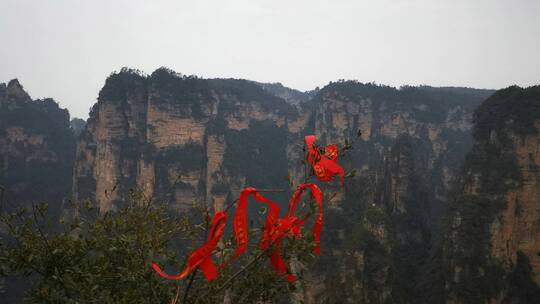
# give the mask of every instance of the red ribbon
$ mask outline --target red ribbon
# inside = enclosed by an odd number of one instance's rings
[[[277,223],[280,211],[279,205],[263,196],[254,188],[248,187],[243,189],[238,200],[235,215],[233,219],[233,227],[235,235],[237,247],[235,254],[235,258],[244,253],[247,249],[248,243],[248,234],[247,211],[248,199],[249,195],[253,195],[253,198],[258,201],[267,205],[269,209],[265,224],[265,228],[262,236],[260,245],[263,250],[267,249],[270,245],[271,240],[270,236],[275,228]]]
[[[314,198],[318,208],[317,213],[315,217],[315,223],[312,230],[313,234],[315,238],[315,247],[312,251],[316,254],[321,254],[321,235],[323,216],[323,207],[322,203],[323,199],[323,195],[321,189],[314,184],[301,184],[294,192],[289,202],[289,209],[287,212],[287,217],[291,217],[294,213],[302,195],[307,188],[311,191],[311,196]]]
[[[186,267],[180,274],[173,276],[164,273],[157,264],[153,263],[152,268],[161,276],[170,280],[177,280],[184,279],[198,267],[201,269],[207,281],[210,281],[216,279],[218,275],[218,270],[211,258],[211,256],[223,234],[226,222],[227,216],[226,212],[221,211],[216,212],[212,220],[210,232],[207,242],[193,252],[188,259]]]
[[[317,204],[318,208],[312,232],[314,235],[315,242],[314,253],[316,254],[320,254],[320,237],[322,228],[323,216],[323,196],[322,192],[318,186],[314,184],[308,183],[302,183],[296,190],[293,194],[289,202],[288,211],[286,217],[292,217],[296,209],[301,197],[302,193],[307,189],[311,190],[311,194]]]
[[[315,135],[309,135],[305,137],[305,141],[308,151],[308,156],[307,154],[308,161],[311,165],[316,176],[318,180],[326,182],[333,180],[333,176],[339,175],[341,179],[342,188],[344,188],[344,169],[337,163],[339,151],[338,147],[335,145],[327,145],[324,149],[324,154],[321,155],[321,153],[315,145]]]
[[[286,280],[291,283],[296,281],[296,276],[287,272],[286,265],[280,253],[282,240],[287,236],[289,236],[297,238],[301,236],[300,226],[306,222],[297,218],[293,215],[296,209],[302,194],[307,189],[309,189],[318,206],[318,211],[316,217],[314,226],[312,231],[314,235],[315,241],[314,253],[318,255],[320,252],[320,237],[322,228],[323,212],[323,208],[322,204],[323,198],[322,192],[319,187],[314,184],[308,184],[302,183],[293,194],[289,202],[288,211],[285,217],[278,220],[277,224],[277,228],[272,231],[271,239],[274,246],[274,249],[270,257],[271,264],[274,270],[280,275],[288,274]]]
[[[233,225],[237,246],[235,257],[239,256],[247,250],[248,240],[247,207],[249,195],[253,195],[254,199],[267,205],[269,209],[259,248],[266,251],[271,245],[275,245],[270,256],[270,260],[272,267],[278,274],[283,275],[287,274],[286,280],[291,283],[298,279],[293,274],[287,273],[287,268],[280,252],[283,239],[288,236],[297,238],[301,237],[300,227],[306,221],[298,219],[294,215],[303,192],[309,189],[318,206],[318,210],[312,231],[315,239],[314,254],[320,254],[320,239],[323,218],[322,193],[317,185],[304,183],[299,186],[290,199],[287,213],[284,218],[278,219],[280,211],[278,204],[261,195],[255,188],[250,187],[243,189],[238,200],[235,215],[233,219]],[[218,275],[218,269],[212,260],[211,256],[223,234],[227,217],[226,211],[216,212],[212,220],[210,233],[207,242],[192,253],[188,259],[186,268],[179,274],[172,276],[163,272],[157,264],[153,263],[152,268],[161,276],[167,279],[174,280],[184,279],[198,267],[199,267],[208,281],[214,280]]]
[[[296,281],[296,276],[287,272],[287,268],[285,263],[281,255],[281,246],[283,239],[287,236],[291,236],[297,238],[301,237],[301,233],[300,226],[304,224],[304,222],[293,216],[283,218],[278,220],[277,224],[277,228],[272,232],[272,243],[274,246],[273,250],[270,256],[270,261],[271,265],[275,272],[279,275],[287,275],[286,279],[290,284]]]

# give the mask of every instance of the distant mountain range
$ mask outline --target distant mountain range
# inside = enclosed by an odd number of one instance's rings
[[[333,82],[322,88],[307,92],[290,89],[278,83],[270,84],[238,79],[202,79],[161,68],[148,75],[134,70],[124,69],[108,77],[87,120],[73,119],[51,99],[32,100],[16,79],[0,86],[0,183],[5,189],[6,205],[12,208],[34,201],[48,200],[59,215],[68,208],[67,200],[91,200],[104,213],[124,204],[131,189],[140,189],[145,196],[167,204],[171,211],[182,212],[192,203],[207,204],[219,209],[236,198],[243,186],[290,189],[288,178],[297,184],[306,174],[301,161],[303,136],[315,133],[320,144],[354,142],[354,150],[340,160],[348,170],[356,169],[356,177],[348,179],[345,191],[332,206],[327,206],[323,245],[324,251],[317,268],[310,271],[311,281],[303,283],[298,293],[305,303],[529,303],[540,294],[540,230],[539,167],[540,87],[522,88],[512,87],[498,91],[448,87],[408,86],[400,88],[349,81]],[[340,191],[337,183],[329,188]]]

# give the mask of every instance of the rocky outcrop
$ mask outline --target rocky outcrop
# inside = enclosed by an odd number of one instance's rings
[[[84,130],[86,124],[85,120],[78,118],[72,118],[70,122],[70,126],[74,133],[76,137],[77,136]]]
[[[75,164],[73,188],[78,200],[87,199],[97,201],[102,211],[107,211],[129,198],[130,189],[141,189],[147,198],[166,203],[174,210],[183,210],[193,203],[203,203],[218,209],[233,201],[241,188],[248,185],[263,188],[288,188],[287,176],[294,185],[303,180],[308,172],[303,163],[303,135],[316,133],[319,144],[335,143],[354,147],[339,159],[349,170],[356,169],[356,176],[347,178],[346,193],[341,193],[338,183],[326,185],[325,191],[339,193],[327,209],[328,214],[325,220],[324,248],[332,248],[324,253],[319,264],[323,272],[314,271],[307,274],[311,282],[299,290],[298,299],[308,303],[327,300],[335,293],[336,299],[346,298],[355,303],[377,303],[402,298],[404,303],[410,302],[417,293],[416,285],[431,245],[434,223],[446,206],[446,194],[472,142],[470,130],[473,110],[491,91],[454,88],[407,87],[401,89],[351,81],[332,83],[315,93],[311,99],[293,106],[274,92],[253,82],[233,79],[202,79],[180,75],[166,69],[160,69],[148,76],[128,69],[110,76],[77,143],[77,160]],[[287,194],[276,194],[275,199],[286,202]]]
[[[239,157],[235,154],[226,153],[227,142],[231,140],[242,140],[237,135],[247,131],[254,122],[266,123],[269,128],[286,129],[289,122],[298,126],[297,110],[282,100],[267,93],[254,83],[241,80],[207,80],[183,76],[166,69],[158,69],[150,77],[127,69],[109,77],[90,115],[85,132],[81,135],[78,145],[74,179],[74,188],[78,200],[89,199],[97,201],[102,211],[108,210],[118,203],[126,199],[130,189],[137,187],[144,190],[145,195],[159,201],[165,201],[174,209],[181,209],[193,203],[207,202],[217,207],[222,206],[231,190],[237,190],[250,180],[245,178],[250,168],[239,171],[229,166]]]
[[[36,201],[60,202],[69,195],[71,182],[75,199],[96,202],[103,213],[130,199],[136,189],[145,199],[167,204],[172,210],[183,211],[192,203],[207,204],[219,210],[233,200],[241,188],[248,185],[263,188],[288,188],[288,180],[296,184],[306,176],[302,147],[303,135],[316,133],[320,145],[331,143],[354,146],[339,158],[347,170],[357,170],[347,178],[346,191],[341,194],[339,184],[324,184],[326,193],[338,193],[332,204],[326,205],[323,252],[314,269],[304,273],[304,285],[299,287],[296,300],[307,303],[534,303],[540,296],[540,195],[539,191],[540,141],[540,87],[523,88],[513,87],[496,92],[474,111],[493,91],[457,88],[405,87],[399,89],[351,81],[331,83],[319,91],[304,93],[282,87],[234,79],[204,79],[181,75],[163,68],[149,75],[126,69],[109,76],[76,143],[67,112],[51,99],[33,100],[16,80],[0,85],[0,185],[5,189],[5,198],[14,206]],[[436,224],[442,214],[448,214],[440,234]],[[275,199],[286,202],[287,195],[276,194]],[[462,168],[465,153],[472,148]]]
[[[406,135],[415,140],[417,147],[415,157],[421,169],[420,175],[433,177],[425,180],[433,198],[429,199],[433,217],[438,218],[443,214],[446,197],[451,181],[459,172],[463,157],[472,144],[470,132],[472,125],[472,114],[475,107],[489,95],[491,91],[455,88],[405,87],[398,89],[370,84],[363,84],[349,81],[333,83],[322,89],[315,98],[314,122],[315,133],[324,142],[343,142],[347,139],[350,141],[356,137],[358,129],[361,133],[354,151],[350,157],[348,167],[354,167],[367,174],[375,174],[374,170],[381,166],[383,156],[399,136]]]
[[[445,92],[452,102],[441,105],[440,92],[430,93],[432,89],[408,88],[400,90],[352,82],[334,83],[319,91],[313,101],[301,103],[297,108],[261,88],[259,84],[243,80],[227,79],[207,80],[183,76],[165,69],[159,69],[149,76],[126,69],[109,77],[92,112],[78,145],[73,187],[78,200],[89,198],[98,201],[103,211],[107,210],[117,202],[121,202],[132,187],[144,188],[147,195],[173,203],[179,207],[198,200],[221,206],[231,191],[239,189],[247,183],[256,186],[277,186],[289,174],[296,182],[302,179],[306,170],[297,162],[303,153],[297,144],[302,142],[302,133],[315,132],[322,142],[341,142],[354,137],[357,130],[361,130],[361,153],[375,153],[367,163],[365,159],[355,159],[352,166],[367,170],[380,162],[384,148],[401,133],[424,139],[429,145],[430,160],[426,165],[444,176],[440,192],[444,192],[445,187],[456,169],[450,165],[438,167],[451,152],[457,141],[467,142],[471,107],[489,92],[482,91],[456,96]],[[253,169],[269,172],[280,182],[274,183],[269,177],[264,180],[252,173]],[[268,142],[264,138],[278,141],[264,150],[256,144]],[[252,151],[259,155],[268,154],[268,158],[258,162],[252,155]],[[278,161],[284,169],[279,171],[271,160]],[[380,98],[382,91],[387,91],[391,99]],[[253,166],[235,165],[234,160]]]
[[[8,202],[8,207],[26,206],[31,202],[48,201],[51,207],[56,210],[60,207],[62,200],[68,197],[71,189],[66,184],[70,184],[74,153],[74,137],[69,125],[69,114],[67,110],[59,108],[58,104],[52,99],[33,100],[26,92],[18,81],[14,79],[7,84],[0,84],[0,183],[5,189],[4,197]]]
[[[332,83],[320,90],[312,102],[313,120],[313,130],[322,143],[335,142],[354,142],[353,147],[340,161],[348,168],[356,169],[356,177],[348,179],[347,190],[325,221],[326,236],[325,247],[333,249],[325,252],[314,282],[323,281],[325,288],[320,289],[316,284],[306,287],[304,300],[308,303],[326,302],[331,303],[380,303],[389,302],[414,303],[421,291],[417,287],[423,276],[422,270],[427,262],[432,244],[433,235],[437,233],[438,219],[444,212],[449,188],[460,169],[465,154],[471,145],[472,112],[491,92],[454,88],[406,87],[400,89],[348,81]],[[337,187],[327,187],[327,191],[340,191]]]
[[[437,292],[432,298],[441,303],[535,303],[540,295],[540,198],[538,190],[540,173],[537,169],[540,162],[538,151],[540,143],[540,86],[527,88],[511,87],[497,92],[480,106],[475,114],[474,147],[467,159],[463,181],[459,185],[449,218],[441,247],[443,253],[433,262],[440,265]]]
[[[520,137],[512,134],[514,151],[520,176],[520,185],[515,189],[508,191],[506,195],[506,207],[500,218],[495,221],[491,227],[492,235],[492,252],[493,256],[500,259],[509,265],[516,265],[518,251],[523,253],[528,258],[534,274],[533,280],[540,285],[540,238],[540,150],[540,136],[536,135]],[[536,132],[540,131],[540,121],[536,121],[534,127]]]
[[[407,135],[400,135],[395,142],[383,156],[383,161],[370,187],[374,190],[363,189],[352,198],[347,198],[344,204],[344,211],[336,214],[341,220],[340,231],[342,243],[330,245],[334,250],[326,254],[330,263],[322,266],[319,274],[325,278],[326,290],[309,303],[329,302],[334,303],[413,303],[417,297],[416,283],[420,280],[422,265],[427,259],[431,243],[431,233],[429,227],[429,202],[428,191],[425,187],[425,182],[420,174],[421,170],[415,160],[418,144],[415,139]],[[363,176],[363,186],[368,186],[368,176]],[[328,269],[338,269],[338,271],[328,271]],[[345,219],[350,222],[344,225]]]

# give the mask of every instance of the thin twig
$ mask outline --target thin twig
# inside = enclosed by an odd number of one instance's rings
[[[195,270],[191,275],[187,286],[182,300],[182,304],[183,304],[187,303],[187,299],[189,291],[190,290],[194,280],[197,273],[197,270]],[[178,297],[178,294],[177,295]]]
[[[176,294],[174,299],[169,303],[171,304],[177,304],[178,302],[180,290],[180,284],[177,284]]]
[[[226,281],[223,284],[223,285],[213,292],[217,293],[224,289],[224,288],[228,286],[229,283],[240,275],[248,269],[252,265],[260,259],[269,249],[267,249],[262,251],[256,256],[247,264],[234,274]]]
[[[4,198],[5,187],[1,185],[0,186],[0,215],[3,212]]]
[[[32,201],[32,213],[34,221],[35,226],[37,229],[39,234],[43,240],[46,247],[49,253],[52,255],[52,249],[49,243],[40,226],[38,222],[38,219],[36,214],[37,212],[37,210],[34,203]]]

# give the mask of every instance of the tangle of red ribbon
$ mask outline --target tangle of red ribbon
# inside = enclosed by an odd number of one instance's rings
[[[241,192],[237,204],[235,215],[233,219],[233,229],[237,247],[233,258],[236,258],[247,251],[248,241],[248,230],[247,213],[248,199],[251,194],[256,201],[267,205],[269,209],[259,247],[264,251],[269,250],[273,246],[270,256],[271,266],[278,275],[286,275],[286,280],[291,283],[296,281],[296,276],[288,272],[286,265],[281,255],[282,240],[286,237],[301,238],[301,232],[300,227],[305,224],[305,220],[293,216],[303,193],[308,188],[318,207],[312,232],[315,240],[314,254],[320,255],[320,241],[323,219],[323,193],[317,185],[309,183],[301,183],[290,198],[287,213],[283,218],[279,218],[280,210],[279,205],[263,196],[253,187],[244,188]],[[227,218],[227,211],[219,211],[214,214],[211,225],[210,233],[207,242],[194,251],[188,258],[186,267],[180,274],[172,276],[163,272],[157,264],[153,263],[152,268],[161,276],[167,279],[174,280],[184,279],[197,268],[201,269],[207,281],[214,280],[218,275],[218,269],[210,257],[223,235]],[[305,142],[308,150],[307,159],[311,165],[318,180],[326,182],[333,180],[334,176],[339,175],[344,188],[344,170],[337,162],[339,149],[334,145],[329,145],[324,148],[324,153],[321,153],[315,145],[315,135],[305,136]]]
[[[305,136],[305,143],[307,147],[307,159],[311,166],[318,180],[326,182],[333,180],[333,176],[339,175],[341,180],[342,188],[344,188],[344,169],[337,163],[339,151],[338,147],[335,145],[327,145],[324,149],[324,153],[321,153],[315,145],[315,135]]]
[[[315,222],[312,230],[315,240],[314,254],[320,254],[320,239],[322,227],[323,217],[323,196],[322,192],[318,186],[314,184],[308,183],[302,183],[296,190],[293,194],[289,202],[287,217],[293,217],[302,194],[308,188],[311,192],[312,197],[315,201],[318,208],[315,220]]]
[[[255,200],[267,205],[269,209],[259,247],[266,252],[273,244],[272,252],[270,258],[271,266],[278,275],[287,275],[286,280],[291,283],[296,281],[296,276],[287,272],[287,267],[281,255],[281,247],[284,237],[292,237],[297,238],[301,237],[300,227],[306,222],[294,216],[297,207],[302,194],[308,188],[318,206],[318,209],[313,230],[315,241],[314,253],[320,254],[320,238],[323,218],[322,191],[314,184],[303,183],[294,192],[289,202],[287,214],[283,218],[279,218],[280,209],[278,204],[261,195],[255,188],[249,187],[242,190],[238,200],[235,215],[233,219],[233,226],[237,247],[234,257],[236,258],[247,251],[248,241],[248,233],[247,212],[248,198],[251,194]],[[211,226],[210,234],[207,242],[196,250],[188,259],[187,266],[180,274],[173,276],[164,273],[155,262],[151,267],[161,276],[167,279],[174,280],[184,279],[198,267],[199,267],[208,281],[214,280],[218,274],[218,270],[211,258],[211,256],[223,234],[227,216],[226,211],[219,211],[214,215]]]
[[[274,246],[273,251],[270,257],[272,267],[279,275],[283,275],[287,274],[286,280],[291,283],[296,281],[296,276],[290,273],[287,273],[286,265],[281,255],[281,245],[283,240],[286,236],[297,238],[301,237],[301,233],[300,226],[305,225],[305,220],[301,220],[294,216],[297,207],[302,194],[307,189],[309,189],[318,207],[317,213],[312,231],[314,235],[315,242],[315,246],[313,250],[316,255],[320,254],[320,239],[322,227],[323,213],[323,204],[322,206],[323,197],[322,192],[317,185],[308,183],[302,183],[296,190],[290,199],[287,213],[284,218],[278,219],[277,228],[272,231],[272,243]]]

